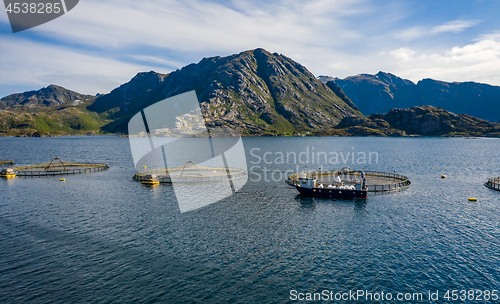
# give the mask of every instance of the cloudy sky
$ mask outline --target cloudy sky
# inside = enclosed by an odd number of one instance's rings
[[[0,97],[17,92],[39,89],[50,84],[57,84],[76,91],[89,94],[106,93],[130,79],[138,72],[151,70],[166,73],[210,56],[224,56],[259,47],[288,56],[304,65],[314,74],[341,77],[365,73],[389,72],[416,82],[424,77],[447,81],[473,81],[500,85],[500,0],[413,1],[371,0],[260,0],[253,1],[227,0],[202,1],[198,0],[156,0],[142,1],[120,0],[81,0],[73,10],[52,21],[37,27],[13,34],[5,11],[0,12]]]

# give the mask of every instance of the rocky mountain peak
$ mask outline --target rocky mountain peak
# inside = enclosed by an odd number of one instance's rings
[[[48,86],[35,91],[30,91],[22,93],[12,94],[1,99],[0,100],[0,109],[19,108],[27,107],[30,108],[41,108],[66,104],[71,105],[76,105],[95,98],[94,96],[82,94],[72,91],[57,85],[52,84]]]
[[[114,90],[109,94],[99,97],[89,109],[98,112],[109,112],[116,121],[107,127],[111,131],[126,131],[128,119],[142,109],[165,98],[189,91],[195,90],[207,124],[211,125],[228,127],[239,130],[243,133],[262,134],[267,132],[290,133],[305,130],[328,128],[334,126],[346,115],[360,115],[359,111],[347,104],[327,86],[319,80],[302,65],[285,56],[259,48],[230,56],[205,58],[196,64],[191,64],[169,74],[160,74],[152,72],[137,75],[129,82]]]
[[[339,85],[352,102],[358,107],[363,114],[384,113],[393,108],[408,108],[425,104],[442,108],[455,113],[464,113],[493,122],[500,120],[500,109],[498,105],[500,101],[500,86],[494,86],[486,84],[473,82],[447,82],[426,78],[419,81],[415,84],[409,80],[406,80],[389,73],[379,72],[375,75],[363,74],[342,79],[334,78],[334,82]]]
[[[394,85],[392,86],[403,85],[415,85],[412,81],[405,79],[403,79],[393,74],[380,71],[375,76],[382,82],[388,85]]]

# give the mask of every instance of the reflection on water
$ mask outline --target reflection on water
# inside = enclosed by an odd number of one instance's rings
[[[58,138],[0,138],[0,156],[24,164],[40,163],[56,157],[76,162],[105,162],[111,169],[102,172],[67,176],[63,184],[58,177],[0,179],[0,303],[52,303],[57,302],[88,303],[116,302],[187,303],[283,303],[288,301],[290,289],[306,292],[359,289],[389,292],[425,292],[429,290],[464,289],[497,289],[500,284],[500,236],[498,208],[500,193],[482,186],[488,177],[497,176],[500,140],[475,140],[419,138],[244,138],[245,152],[259,146],[260,153],[282,151],[302,151],[306,146],[315,147],[315,151],[377,151],[381,162],[352,169],[359,169],[401,173],[410,177],[413,186],[403,191],[384,194],[371,194],[364,200],[342,200],[299,196],[297,190],[281,181],[251,180],[235,194],[208,206],[184,213],[180,212],[173,187],[163,184],[150,188],[132,179],[135,170],[127,138],[94,136]],[[286,172],[291,164],[265,164],[266,169]],[[187,187],[186,191],[202,198],[208,189]],[[466,198],[475,196],[479,201],[471,204]],[[443,172],[449,177],[445,180],[440,179]],[[247,154],[251,162],[257,158]],[[341,169],[333,166],[324,169]]]
[[[327,198],[319,197],[309,197],[301,194],[297,194],[293,199],[300,203],[301,208],[308,209],[315,209],[317,204],[328,204],[333,205],[337,208],[353,208],[357,212],[363,213],[366,212],[366,206],[369,199],[364,198],[348,199]]]

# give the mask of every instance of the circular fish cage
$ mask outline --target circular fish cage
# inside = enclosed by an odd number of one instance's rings
[[[143,182],[144,181],[158,180],[161,183],[184,182],[206,182],[226,180],[232,180],[244,177],[248,174],[243,169],[233,168],[209,167],[201,166],[192,162],[188,162],[180,167],[169,169],[146,169],[135,174],[133,179]]]
[[[0,160],[0,167],[2,167],[13,166],[14,164],[15,163],[11,160]]]
[[[489,178],[488,180],[484,185],[489,188],[495,190],[500,191],[500,177]]]
[[[49,162],[37,165],[17,166],[12,168],[16,176],[41,176],[64,175],[69,174],[88,173],[100,171],[105,170],[109,168],[107,164],[101,163],[94,164],[88,163],[72,163],[64,161],[58,158],[54,158]]]
[[[361,174],[358,172],[346,167],[340,170],[319,170],[291,174],[285,182],[293,187],[299,183],[299,175],[304,173],[308,176],[312,177],[316,177],[318,183],[325,184],[331,184],[337,181],[339,177],[342,182],[348,185],[352,185],[358,183],[362,180]],[[407,188],[411,185],[411,183],[408,177],[394,173],[388,173],[373,171],[363,171],[368,192],[382,192],[399,190]]]

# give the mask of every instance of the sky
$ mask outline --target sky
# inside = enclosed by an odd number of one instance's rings
[[[500,86],[500,0],[409,1],[373,0],[261,0],[252,1],[230,0],[154,0],[142,1],[120,0],[80,0],[77,6],[59,18],[39,26],[13,34],[5,10],[0,13],[0,97],[29,90],[35,90],[54,84],[85,94],[107,93],[134,77],[138,72],[151,71],[168,73],[191,63],[196,63],[205,57],[225,56],[257,48],[261,48],[287,56],[304,65],[316,76],[324,75],[342,78],[363,73],[374,74],[381,70],[416,82],[426,77],[451,82],[474,81]]]

